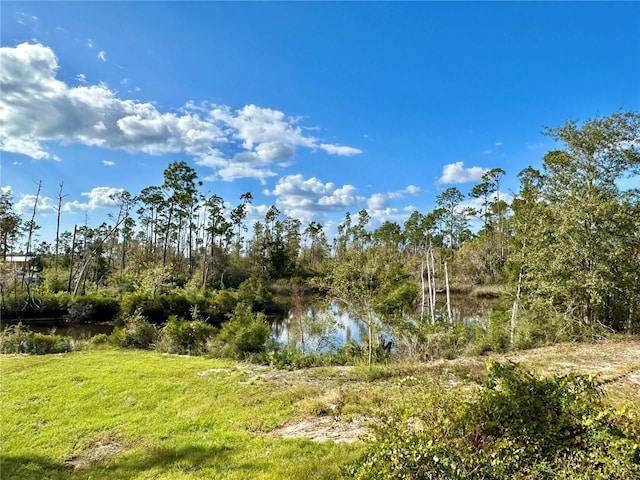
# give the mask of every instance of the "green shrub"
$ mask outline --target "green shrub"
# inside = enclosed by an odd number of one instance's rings
[[[312,353],[306,354],[297,349],[286,348],[284,349],[276,349],[257,355],[254,360],[261,363],[270,365],[275,368],[293,370],[307,368],[336,365],[345,365],[345,360],[334,352]]]
[[[601,385],[587,376],[572,375],[538,378],[514,363],[502,364],[489,364],[487,382],[473,401],[461,402],[456,392],[445,392],[442,388],[434,387],[407,394],[404,406],[381,415],[382,423],[375,428],[376,440],[365,455],[344,471],[345,477],[359,479],[398,479],[402,478],[439,480],[460,479],[468,480],[547,479],[637,479],[640,474],[640,421],[609,410],[603,402]]]
[[[0,334],[0,353],[5,354],[16,353],[26,353],[26,349],[28,348],[28,343],[32,332],[20,323],[16,325],[11,325],[5,328]]]
[[[107,345],[109,342],[109,335],[103,333],[92,336],[89,340],[90,345],[95,346],[100,346]]]
[[[181,320],[173,315],[162,329],[156,349],[166,353],[195,355],[209,352],[209,342],[215,332],[214,327],[201,320],[187,321]]]
[[[114,346],[123,347],[125,344],[125,328],[121,327],[115,327],[112,332],[108,337],[108,343]]]
[[[419,340],[420,359],[428,361],[442,358],[451,359],[459,356],[463,354],[467,348],[472,336],[470,327],[462,323],[454,325],[447,323],[438,323],[434,325],[426,325],[421,328],[417,335]]]
[[[83,322],[110,321],[116,318],[118,314],[120,306],[119,300],[112,296],[97,295],[88,295],[76,298],[74,302],[68,306],[67,319],[73,322]]]
[[[7,354],[11,353],[16,354],[34,354],[38,355],[54,353],[61,353],[71,351],[76,347],[76,343],[72,338],[55,335],[47,335],[31,331],[20,323],[8,327],[0,333],[0,353]]]
[[[149,349],[153,348],[158,336],[158,329],[153,325],[138,311],[133,315],[125,317],[123,336],[120,343],[120,346],[131,348]]]
[[[235,293],[228,290],[220,290],[213,295],[209,301],[208,305],[205,310],[206,312],[206,316],[210,318],[210,321],[217,325],[222,324],[232,313],[238,302]]]
[[[47,290],[54,293],[66,291],[68,284],[68,272],[64,269],[56,270],[52,268],[50,269],[46,269],[41,273],[44,277],[44,284]]]
[[[230,320],[223,324],[217,338],[222,344],[222,355],[229,356],[235,358],[243,358],[251,354],[259,353],[265,351],[265,346],[270,334],[270,327],[265,321],[265,316],[261,313],[254,313],[249,305],[242,303],[237,305]]]
[[[509,316],[507,311],[500,309],[496,309],[491,314],[485,323],[478,323],[475,327],[475,336],[472,349],[472,353],[477,354],[482,354],[486,352],[504,352],[509,348],[510,344]]]

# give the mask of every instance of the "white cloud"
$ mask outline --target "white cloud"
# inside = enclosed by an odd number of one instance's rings
[[[405,194],[417,195],[421,191],[420,187],[410,185],[403,189],[386,193],[374,193],[367,201],[367,205],[369,209],[375,212],[380,212],[390,211],[389,200],[392,199],[397,199],[404,198]]]
[[[341,207],[356,206],[358,203],[357,188],[351,185],[345,185],[335,190],[329,195],[324,196],[318,200],[318,205],[333,207]]]
[[[386,221],[395,222],[401,225],[405,222],[411,212],[415,211],[415,207],[408,210],[404,208],[400,210],[396,208],[388,207],[383,209],[373,210],[374,209],[369,210],[371,221],[369,226],[372,231]]]
[[[500,147],[504,145],[504,143],[500,141],[496,142],[495,141],[495,146],[498,147]]]
[[[404,189],[393,192],[386,193],[386,196],[391,199],[399,198],[403,198],[406,194],[415,195],[419,194],[421,192],[421,188],[413,185],[409,185]]]
[[[326,144],[320,144],[320,148],[326,151],[327,153],[344,156],[350,156],[362,153],[362,150],[356,148],[345,146]]]
[[[106,62],[106,52],[103,50],[102,50],[98,53],[97,57],[104,62]]]
[[[15,47],[0,47],[0,84],[3,94],[0,100],[0,149],[25,155],[37,159],[49,159],[53,157],[43,144],[52,140],[155,155],[180,152],[193,156],[197,164],[211,167],[214,171],[210,178],[234,179],[248,177],[262,180],[275,174],[269,169],[274,163],[288,165],[293,161],[296,148],[320,150],[332,155],[350,156],[362,151],[353,147],[323,143],[305,133],[311,130],[298,124],[299,118],[288,117],[281,111],[249,105],[234,111],[229,107],[189,102],[179,113],[161,112],[153,104],[119,98],[106,84],[70,86],[57,79],[58,61],[53,51],[47,46],[23,43]],[[81,73],[75,78],[81,83],[86,82],[86,77]],[[98,55],[106,61],[104,50]]]
[[[14,210],[21,215],[31,215],[33,211],[36,200],[36,195],[29,194],[23,196],[14,206]],[[41,214],[56,213],[56,208],[54,202],[50,197],[41,196],[37,198],[36,214]]]
[[[87,82],[85,74],[81,73],[75,76],[76,80],[81,83],[86,84]]]
[[[328,213],[341,212],[356,207],[363,198],[358,196],[356,187],[349,185],[338,187],[331,182],[325,183],[314,177],[305,179],[301,174],[282,177],[272,191],[265,190],[265,194],[277,197],[276,205],[284,214],[299,218],[304,222],[323,219]]]
[[[388,196],[380,193],[373,194],[368,200],[367,203],[368,208],[372,210],[386,210],[389,206],[389,201]]]
[[[92,210],[99,208],[110,208],[117,207],[117,197],[124,189],[111,187],[95,187],[89,192],[83,192],[81,196],[88,197],[88,202],[80,202],[76,200],[64,203],[63,211],[73,213]]]
[[[442,184],[447,184],[466,183],[480,181],[484,173],[488,171],[488,169],[477,167],[464,168],[464,162],[461,161],[444,165],[442,175],[438,182]]]
[[[4,186],[0,186],[0,193],[3,194],[7,194],[11,196],[13,192],[12,191],[12,187],[8,185]]]
[[[102,164],[103,163],[106,166],[114,166],[115,164],[115,162],[107,160],[103,160]]]

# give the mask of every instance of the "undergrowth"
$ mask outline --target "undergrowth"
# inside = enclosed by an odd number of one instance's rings
[[[609,479],[630,480],[640,478],[640,421],[625,413],[608,408],[603,400],[603,391],[600,383],[587,375],[568,375],[539,378],[515,363],[493,363],[488,366],[488,377],[482,389],[466,401],[436,385],[410,390],[405,401],[380,413],[381,423],[375,427],[375,439],[366,454],[343,471],[344,477],[358,479],[499,480],[516,479]],[[407,382],[415,382],[416,378],[408,377],[397,386],[403,388]]]

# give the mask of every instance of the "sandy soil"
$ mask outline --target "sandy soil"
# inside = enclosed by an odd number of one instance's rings
[[[603,381],[608,394],[624,402],[640,402],[640,339],[614,339],[591,344],[576,343],[559,345],[517,352],[506,355],[494,355],[490,357],[472,357],[432,362],[415,367],[423,372],[436,371],[449,373],[441,377],[447,386],[453,387],[465,381],[452,372],[466,372],[481,378],[486,369],[486,363],[489,358],[519,362],[541,375],[574,373],[592,375]],[[363,417],[333,415],[311,416],[290,423],[271,432],[275,437],[294,438],[307,438],[318,441],[353,442],[363,439],[368,433],[367,426],[371,420]],[[250,375],[285,386],[290,386],[305,382],[326,382],[328,388],[332,382],[324,369],[321,378],[314,374],[314,369],[294,371],[275,370],[259,367],[248,367]],[[335,378],[345,380],[353,377],[353,367],[341,367],[335,369]],[[331,412],[331,404],[327,410]]]

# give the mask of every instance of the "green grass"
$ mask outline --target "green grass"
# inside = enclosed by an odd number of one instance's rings
[[[253,378],[237,363],[194,357],[177,357],[142,351],[110,350],[89,350],[70,354],[37,356],[3,356],[1,360],[2,380],[1,403],[2,427],[2,459],[0,465],[0,476],[3,480],[56,479],[233,479],[337,478],[341,464],[353,460],[362,448],[357,444],[316,443],[303,439],[279,439],[267,434],[271,429],[284,423],[304,407],[307,395],[314,396],[320,393],[311,388],[285,386]],[[108,449],[113,449],[110,455],[101,455]],[[211,369],[221,369],[200,375]]]
[[[366,449],[362,441],[350,444],[284,438],[274,435],[278,428],[305,419],[330,420],[340,416],[343,427],[353,420],[377,415],[380,407],[390,408],[411,402],[411,391],[441,385],[458,400],[475,396],[486,375],[486,357],[472,357],[423,363],[397,362],[372,367],[324,367],[287,371],[216,359],[168,355],[139,350],[93,349],[49,356],[0,355],[0,480],[222,479],[334,479],[340,476],[341,466],[351,463]],[[605,382],[608,403],[617,408],[626,407],[640,416],[638,381],[640,370],[640,337],[620,337],[596,344],[566,344],[494,356],[520,362],[540,374],[591,373]]]

